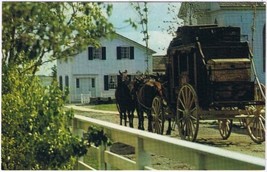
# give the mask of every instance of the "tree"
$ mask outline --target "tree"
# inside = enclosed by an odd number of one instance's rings
[[[34,75],[40,65],[53,60],[63,58],[74,55],[85,49],[87,45],[99,46],[98,38],[105,36],[113,30],[112,24],[105,18],[111,14],[112,6],[100,3],[74,2],[3,2],[2,23],[3,27],[2,34],[2,43],[3,47],[2,52],[3,56],[2,60],[3,64],[8,65],[31,63],[31,65],[27,68],[22,68],[19,72],[23,73],[26,70],[30,70]],[[44,57],[46,56],[50,59],[44,61]]]
[[[72,135],[68,127],[69,122],[73,116],[72,110],[67,111],[64,109],[67,93],[59,89],[58,83],[55,80],[50,87],[43,87],[37,77],[34,75],[40,65],[52,60],[64,58],[75,54],[82,50],[88,45],[99,46],[98,38],[105,36],[113,30],[111,24],[107,22],[106,16],[110,15],[111,10],[111,6],[99,3],[57,2],[2,2],[2,52],[3,56],[2,61],[2,125],[1,142],[2,150],[1,165],[2,169],[13,170],[38,170],[73,169],[77,158],[85,154],[87,150],[88,142]],[[46,56],[49,60],[44,60]]]
[[[171,20],[164,20],[163,23],[166,24],[167,24],[167,29],[163,29],[165,28],[161,26],[157,26],[163,31],[166,30],[168,34],[173,35],[171,36],[176,36],[177,26],[178,28],[178,26],[183,24],[184,23],[179,20],[181,20],[178,15],[177,5],[176,5],[172,3],[168,3],[168,11],[166,15],[167,15],[171,16]]]
[[[149,73],[149,67],[148,62],[149,54],[148,56],[149,42],[148,24],[148,11],[147,2],[143,2],[143,4],[142,4],[138,2],[136,3],[131,3],[131,5],[137,13],[139,18],[138,24],[130,19],[126,20],[125,22],[131,23],[129,24],[135,29],[137,29],[138,25],[141,25],[142,29],[141,28],[141,32],[143,35],[143,41],[145,42],[146,46],[146,60],[147,66],[146,73]]]

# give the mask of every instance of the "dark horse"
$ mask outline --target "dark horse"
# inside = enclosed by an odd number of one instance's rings
[[[133,128],[133,120],[134,116],[135,104],[129,88],[128,85],[130,83],[129,79],[127,75],[127,70],[124,70],[126,71],[121,73],[119,70],[118,85],[115,92],[115,96],[117,108],[120,114],[120,125],[122,125],[122,121],[124,118],[124,125],[127,126],[127,115],[128,113],[129,122],[129,126]]]
[[[136,79],[136,80],[130,83],[130,87],[131,93],[135,95],[135,100],[137,109],[138,117],[138,129],[144,130],[144,111],[147,115],[148,121],[148,131],[152,133],[153,127],[152,125],[153,117],[151,112],[153,99],[157,96],[162,97],[165,101],[165,97],[163,85],[159,82],[155,80],[149,79],[142,80]],[[171,130],[170,119],[169,122],[169,127],[167,133],[168,134],[170,134]]]

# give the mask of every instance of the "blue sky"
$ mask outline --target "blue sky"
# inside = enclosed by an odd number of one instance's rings
[[[166,54],[166,49],[168,46],[170,41],[172,40],[173,36],[167,33],[167,29],[169,25],[163,22],[166,21],[173,21],[172,17],[178,13],[180,5],[180,3],[176,2],[148,2],[148,27],[150,39],[149,40],[149,47],[155,51],[159,54],[162,55]],[[141,26],[136,30],[129,25],[130,24],[123,22],[129,18],[133,21],[138,21],[138,15],[129,2],[111,2],[113,6],[112,14],[109,20],[115,28],[116,32],[145,46],[145,41],[141,41],[143,40],[143,34],[139,32],[141,31]],[[38,74],[47,75],[51,75],[51,67],[57,63],[55,62],[48,64],[42,66]],[[168,7],[173,9],[177,12],[168,14]],[[176,23],[176,30],[178,26]],[[181,20],[178,21],[181,22]]]
[[[166,54],[166,48],[168,47],[169,43],[173,37],[166,31],[169,25],[163,22],[165,21],[172,21],[172,16],[173,18],[174,13],[168,15],[168,7],[175,6],[171,9],[175,9],[177,14],[181,3],[167,2],[148,2],[148,26],[150,38],[149,43],[150,48],[157,52],[156,54]],[[113,3],[113,13],[110,19],[116,29],[118,33],[144,45],[146,44],[143,40],[142,42],[143,36],[141,32],[141,26],[138,27],[138,30],[134,30],[131,26],[127,25],[124,21],[130,18],[134,21],[138,21],[138,14],[128,2],[122,2],[118,3]],[[177,30],[178,25],[176,25]],[[142,2],[139,3],[143,4]],[[178,21],[181,22],[181,20]]]

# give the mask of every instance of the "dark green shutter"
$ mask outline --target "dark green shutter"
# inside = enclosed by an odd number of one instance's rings
[[[106,60],[106,47],[102,47],[102,60]]]
[[[88,47],[88,60],[93,60],[93,47]]]
[[[130,47],[130,59],[134,59],[134,47]]]
[[[62,76],[59,76],[59,86],[62,91],[63,89],[63,80]]]
[[[121,47],[117,47],[117,59],[121,59]]]
[[[108,85],[108,75],[104,75],[104,90],[109,90]]]

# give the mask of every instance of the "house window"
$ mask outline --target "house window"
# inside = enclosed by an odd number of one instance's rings
[[[134,59],[134,47],[117,47],[117,59]]]
[[[130,57],[130,47],[121,47],[121,58],[124,59],[129,59]]]
[[[111,74],[109,77],[109,89],[116,89],[117,85],[117,76],[115,75],[112,76]]]
[[[68,87],[69,87],[69,77],[67,76],[65,76],[65,86]]]
[[[76,78],[76,88],[80,88],[80,82],[79,78]]]
[[[92,88],[95,88],[95,78],[92,78],[91,80]]]
[[[62,76],[59,76],[59,86],[62,91],[63,89],[63,80]]]
[[[104,90],[115,89],[116,89],[117,85],[117,75],[105,75],[104,78]]]
[[[88,60],[92,60],[96,59],[105,60],[106,58],[106,47],[94,48],[96,47],[88,47]]]
[[[93,59],[101,59],[102,57],[102,48],[94,48],[93,51]]]

